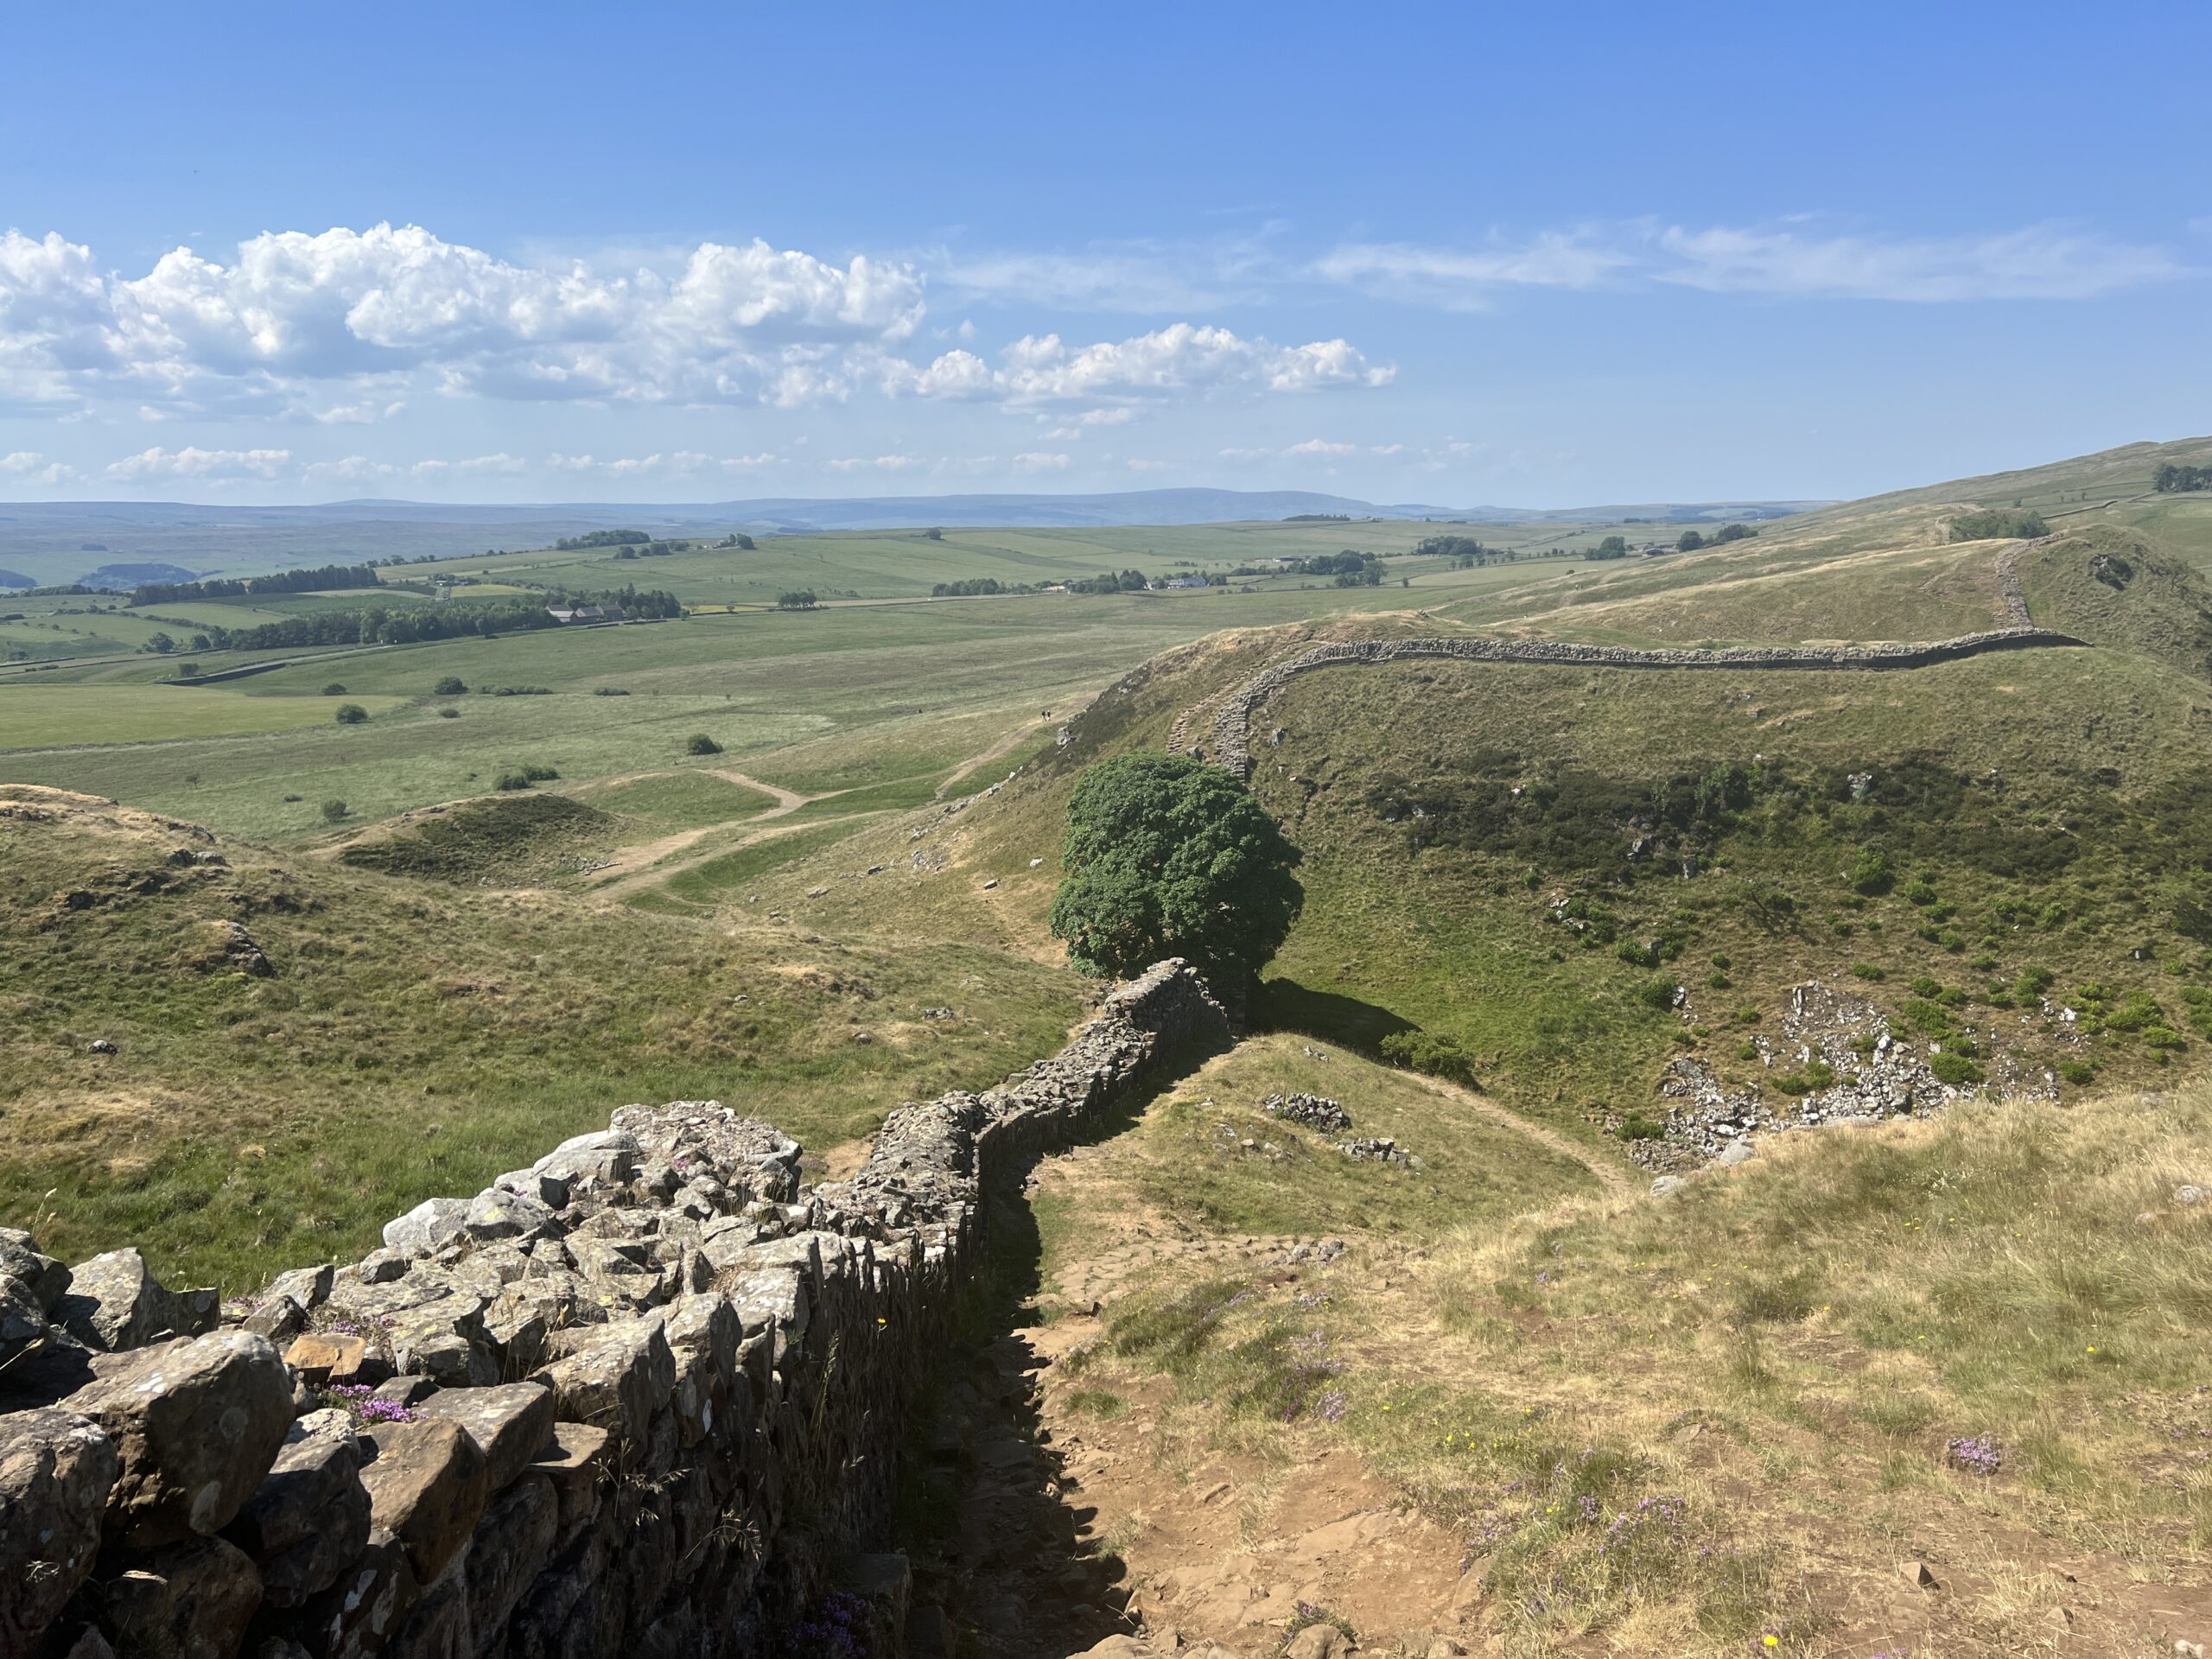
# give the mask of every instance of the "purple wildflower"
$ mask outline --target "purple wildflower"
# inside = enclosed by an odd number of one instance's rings
[[[1985,1476],[1995,1475],[2002,1465],[2005,1457],[2004,1447],[1991,1436],[1984,1434],[1970,1438],[1953,1439],[1947,1443],[1947,1458],[1955,1466],[1967,1471]]]

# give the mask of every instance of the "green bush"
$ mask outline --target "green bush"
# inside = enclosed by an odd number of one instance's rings
[[[1637,1000],[1649,1008],[1663,1012],[1673,1008],[1677,988],[1672,982],[1662,978],[1649,980],[1639,986],[1636,993]]]
[[[459,718],[460,712],[457,709],[450,706],[446,706],[437,709],[438,717],[449,719]]]
[[[496,790],[503,791],[526,790],[531,786],[531,780],[521,772],[508,772],[499,774],[494,785]]]
[[[2064,1081],[2078,1086],[2088,1084],[2094,1081],[2096,1074],[2093,1065],[2079,1060],[2069,1060],[2062,1063],[2059,1068],[2060,1075]]]
[[[322,804],[321,811],[324,823],[335,824],[347,818],[349,808],[343,799],[332,799]]]
[[[1661,1138],[1665,1135],[1665,1126],[1632,1110],[1614,1129],[1615,1135],[1623,1141],[1632,1141]]]
[[[1377,1045],[1377,1052],[1386,1062],[1409,1070],[1446,1078],[1471,1087],[1478,1085],[1474,1058],[1452,1038],[1415,1030],[1387,1034]]]
[[[1857,893],[1876,895],[1888,891],[1894,882],[1894,875],[1888,853],[1879,848],[1861,849],[1849,871],[1848,884]]]
[[[1945,1084],[1956,1087],[1979,1084],[1986,1080],[1982,1069],[1963,1055],[1948,1050],[1928,1056],[1929,1069]]]
[[[1619,960],[1632,966],[1649,968],[1657,966],[1660,959],[1659,952],[1655,947],[1635,940],[1621,940],[1616,948],[1615,954]]]
[[[440,696],[451,696],[465,695],[468,688],[459,677],[447,676],[438,680],[433,690],[433,695]]]
[[[606,697],[626,696],[632,694],[626,689],[621,688],[601,686],[594,689],[593,696]]]
[[[1902,895],[1910,903],[1916,906],[1925,906],[1936,904],[1938,897],[1936,888],[1928,880],[1916,878],[1901,890]]]
[[[322,688],[321,694],[327,696],[344,696],[348,689],[341,683],[334,682],[327,684]]]
[[[366,709],[358,703],[347,702],[340,705],[334,712],[334,719],[337,723],[351,725],[365,722],[369,717]]]
[[[1914,995],[1933,1001],[1942,998],[1945,990],[1942,984],[1930,976],[1923,975],[1913,977],[1910,983],[1909,988]]]
[[[1870,982],[1880,982],[1886,978],[1886,970],[1878,965],[1862,962],[1853,963],[1851,971],[1855,977]]]
[[[721,746],[709,736],[704,734],[695,734],[687,740],[686,753],[695,756],[708,756],[722,753]]]

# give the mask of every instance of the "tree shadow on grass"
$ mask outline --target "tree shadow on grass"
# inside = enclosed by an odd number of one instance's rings
[[[1250,1030],[1300,1033],[1332,1040],[1367,1055],[1376,1055],[1384,1038],[1420,1029],[1414,1023],[1382,1007],[1337,993],[1313,989],[1286,976],[1262,981],[1249,1001],[1248,1016]]]

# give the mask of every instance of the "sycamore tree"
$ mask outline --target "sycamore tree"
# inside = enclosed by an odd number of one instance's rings
[[[1184,957],[1224,988],[1249,980],[1281,945],[1302,905],[1303,891],[1293,873],[1300,855],[1260,805],[1225,770],[1182,756],[1137,753],[1102,761],[1083,773],[1070,799],[1062,859],[1066,874],[1050,912],[1051,931],[1066,942],[1076,966],[1102,975],[1127,976],[1166,957]]]

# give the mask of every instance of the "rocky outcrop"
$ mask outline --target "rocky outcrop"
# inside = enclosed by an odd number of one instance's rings
[[[1503,664],[1545,664],[1586,668],[1729,670],[1891,671],[1919,668],[2000,651],[2054,646],[2080,646],[2085,642],[2053,631],[2022,626],[1982,632],[1936,642],[1832,647],[1787,646],[1651,650],[1480,638],[1334,642],[1317,645],[1270,666],[1224,694],[1199,726],[1205,734],[1190,747],[1243,778],[1250,773],[1249,731],[1254,711],[1292,677],[1319,669],[1344,664],[1375,664],[1413,658],[1440,658]],[[1188,714],[1178,727],[1187,733],[1192,724]]]
[[[0,1233],[0,1282],[29,1325],[0,1411],[0,1655],[164,1652],[219,1659],[243,1651],[299,1657],[778,1654],[834,1570],[882,1536],[907,1408],[942,1342],[982,1228],[986,1197],[1039,1155],[1093,1128],[1177,1047],[1224,1034],[1223,1013],[1185,964],[1167,962],[1112,993],[1064,1051],[988,1090],[899,1108],[851,1179],[804,1190],[796,1141],[709,1101],[632,1107],[471,1198],[431,1198],[391,1224],[362,1262],[298,1269],[222,1313],[223,1329],[188,1335],[213,1304],[164,1290],[133,1250],[64,1269],[22,1234]]]

